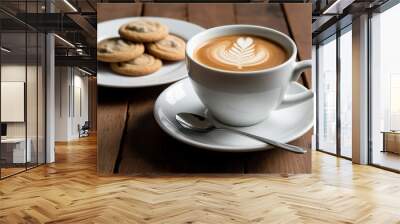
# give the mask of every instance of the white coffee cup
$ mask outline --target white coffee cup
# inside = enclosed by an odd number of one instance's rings
[[[291,95],[285,94],[290,83],[296,81],[304,70],[311,67],[311,60],[307,60],[296,62],[297,48],[293,40],[285,34],[269,28],[251,25],[229,25],[212,28],[204,31],[194,36],[187,42],[186,51],[186,63],[189,75],[195,91],[203,103],[211,113],[213,117],[225,124],[233,126],[249,126],[262,121],[267,118],[272,111],[291,106],[307,100],[313,97],[313,91],[308,91]],[[221,36],[232,35],[237,34],[246,34],[264,37],[279,44],[285,49],[290,57],[285,62],[275,67],[256,71],[248,71],[238,72],[219,69],[201,63],[194,58],[195,50],[202,44],[208,40]]]

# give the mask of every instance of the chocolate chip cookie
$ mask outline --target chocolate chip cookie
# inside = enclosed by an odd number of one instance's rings
[[[128,61],[137,57],[144,53],[144,45],[140,43],[134,43],[128,40],[125,40],[118,37],[114,37],[100,41],[97,45],[97,60],[105,62],[117,62]]]
[[[159,58],[164,60],[175,61],[183,60],[185,57],[185,41],[178,37],[173,35],[168,35],[167,37],[163,39],[156,42],[147,44],[146,47],[150,54],[151,54]]]
[[[161,60],[160,60],[156,58],[151,55],[145,53],[138,57],[132,60],[125,62],[123,62],[111,63],[111,69],[116,72],[120,74],[131,76],[140,76],[149,74],[154,72],[161,68],[162,64]]]
[[[141,20],[133,21],[122,26],[121,26],[119,30],[119,34],[124,38],[132,41],[139,42],[151,42],[158,41],[164,38],[168,35],[168,27],[156,21],[148,20],[143,20],[145,19]]]

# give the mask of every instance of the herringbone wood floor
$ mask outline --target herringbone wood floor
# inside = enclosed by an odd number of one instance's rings
[[[0,181],[0,223],[153,223],[375,223],[400,223],[400,175],[375,168],[366,166],[353,165],[348,161],[317,152],[313,153],[313,175],[296,175],[288,177],[284,175],[230,176],[120,177],[97,177],[96,172],[96,150],[95,137],[90,137],[80,141],[57,145],[57,163],[43,166],[19,175]]]

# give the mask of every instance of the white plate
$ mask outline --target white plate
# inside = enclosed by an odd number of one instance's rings
[[[162,92],[155,103],[154,112],[155,119],[163,130],[174,138],[191,145],[210,150],[232,152],[243,152],[264,150],[271,147],[264,143],[224,130],[216,130],[206,133],[193,132],[182,128],[175,119],[175,115],[180,112],[190,112],[203,115],[207,115],[207,111],[195,93],[190,80],[187,78],[172,85]],[[313,99],[309,100],[289,108],[273,111],[268,119],[260,123],[250,127],[238,128],[244,131],[285,143],[292,141],[300,137],[308,131],[313,125]],[[306,91],[306,88],[296,83],[289,87],[289,93],[296,93]]]
[[[187,70],[184,61],[165,63],[162,68],[156,72],[146,76],[136,77],[123,76],[115,73],[109,69],[109,64],[100,62],[98,63],[97,80],[98,85],[110,87],[130,88],[137,87],[155,86],[170,83],[181,79],[187,77]],[[150,19],[155,20],[169,27],[169,32],[182,38],[186,41],[196,34],[204,30],[204,28],[194,24],[179,20],[157,17],[131,17],[127,18],[117,19],[99,23],[97,29],[97,42],[110,37],[119,36],[118,31],[119,27],[131,21],[141,19]]]

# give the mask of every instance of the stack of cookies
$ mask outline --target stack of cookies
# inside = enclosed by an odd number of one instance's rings
[[[108,38],[98,43],[97,48],[97,59],[100,61],[110,63],[111,69],[119,74],[133,76],[140,76],[149,74],[159,70],[162,66],[162,60],[167,61],[179,61],[185,59],[185,42],[179,37],[169,34],[168,27],[156,21],[146,20],[137,20],[124,25],[119,28],[120,37]]]

